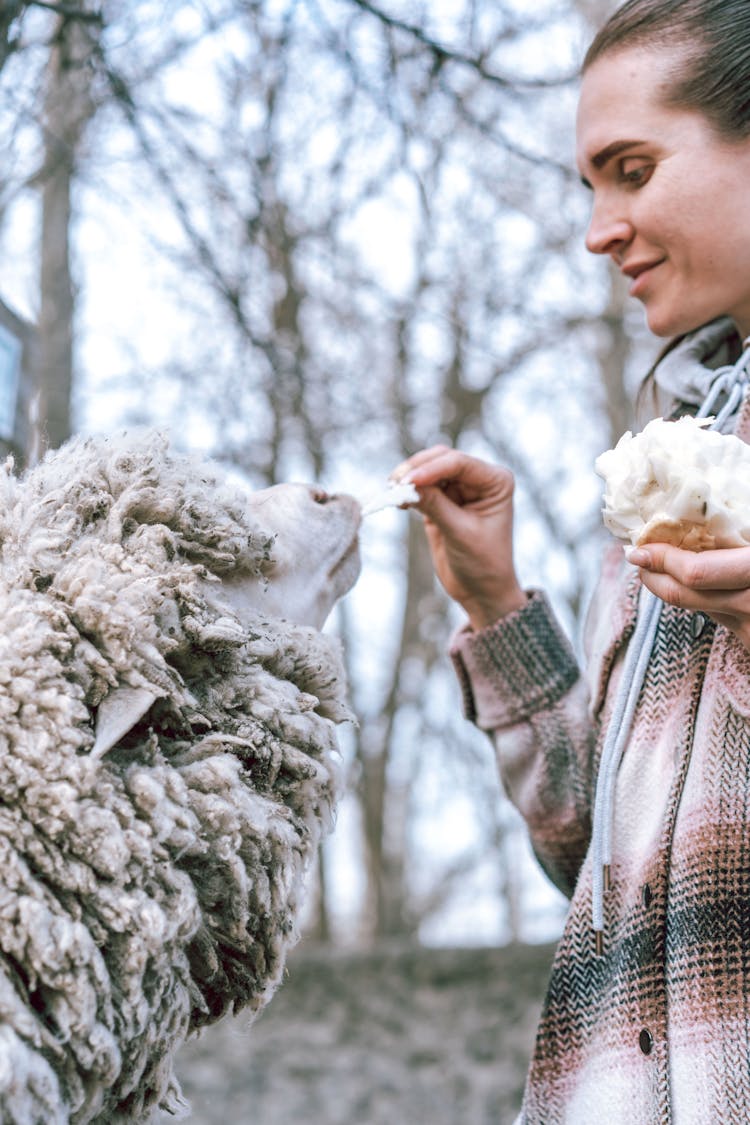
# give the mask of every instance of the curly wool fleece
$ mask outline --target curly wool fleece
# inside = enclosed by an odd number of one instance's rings
[[[189,1033],[233,1010],[259,1011],[277,986],[294,932],[304,870],[330,820],[337,791],[336,723],[348,717],[339,647],[315,630],[261,617],[241,621],[206,596],[217,575],[268,568],[273,541],[207,467],[170,453],[163,436],[73,441],[18,480],[8,465],[0,478],[0,1006],[0,1121],[16,1124],[150,1122],[159,1108],[180,1116],[187,1110],[172,1071],[173,1055]],[[144,719],[104,753],[94,748],[96,710],[120,684],[155,698]]]

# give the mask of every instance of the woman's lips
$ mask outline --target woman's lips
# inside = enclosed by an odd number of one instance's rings
[[[653,263],[636,267],[631,270],[624,270],[625,273],[632,278],[629,288],[629,295],[633,297],[638,297],[649,284],[656,269],[662,264],[664,260],[660,260]]]

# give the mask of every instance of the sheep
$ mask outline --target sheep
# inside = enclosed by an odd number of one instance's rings
[[[339,645],[319,629],[332,605],[357,580],[360,506],[353,497],[331,497],[302,485],[281,486],[248,495],[230,487],[210,465],[175,453],[162,433],[74,439],[19,478],[8,463],[0,474],[0,865],[0,1121],[14,1125],[150,1122],[162,1111],[181,1117],[188,1112],[172,1070],[175,1053],[186,1037],[230,1012],[258,1013],[278,986],[288,950],[297,939],[303,877],[323,832],[330,828],[341,781],[335,727],[351,717]]]

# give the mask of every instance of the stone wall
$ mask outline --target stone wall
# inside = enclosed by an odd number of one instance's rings
[[[385,948],[369,954],[300,947],[290,960],[284,984],[251,1029],[243,1016],[224,1021],[184,1048],[178,1060],[178,1076],[191,1105],[193,1125],[488,1125],[511,1125],[518,1110],[526,1068],[552,955],[551,946],[514,946],[492,949]]]

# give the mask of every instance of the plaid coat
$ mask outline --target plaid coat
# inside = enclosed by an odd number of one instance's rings
[[[451,651],[463,690],[466,714],[493,737],[505,790],[525,818],[536,855],[549,876],[571,899],[565,928],[556,953],[529,1074],[521,1120],[527,1125],[741,1125],[750,1121],[750,654],[733,634],[702,615],[666,606],[617,780],[611,890],[606,893],[604,953],[597,956],[591,926],[591,819],[599,751],[635,618],[639,579],[616,544],[607,553],[585,630],[586,672],[583,676],[543,594],[533,593],[525,607],[477,634],[467,629],[456,636]],[[736,431],[747,439],[750,410],[746,404]]]

